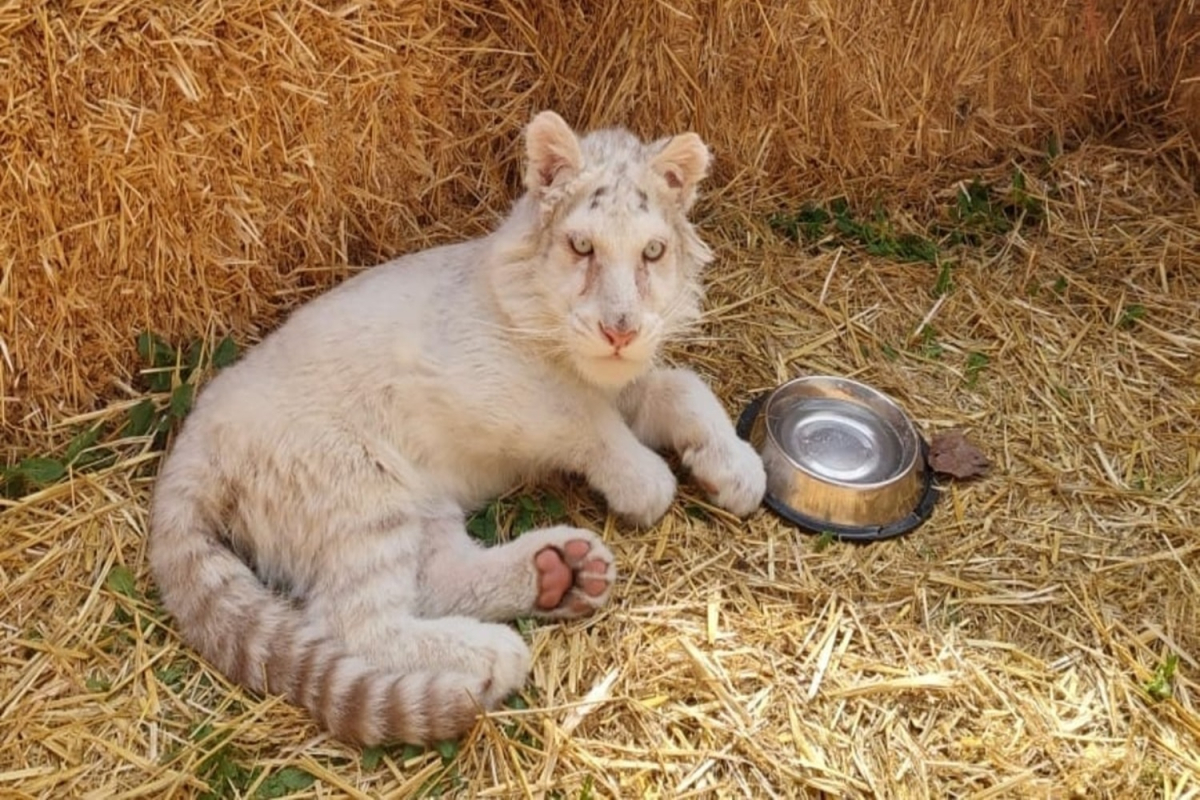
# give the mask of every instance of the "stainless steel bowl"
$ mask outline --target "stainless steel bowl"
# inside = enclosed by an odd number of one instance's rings
[[[849,539],[881,539],[911,531],[928,517],[937,498],[927,460],[927,446],[904,411],[890,397],[862,383],[834,376],[809,376],[793,379],[758,399],[744,414],[738,429],[758,450],[764,461],[768,481],[766,502],[770,508],[801,527]]]

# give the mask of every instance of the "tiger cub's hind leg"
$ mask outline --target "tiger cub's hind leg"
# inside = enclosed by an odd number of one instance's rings
[[[575,618],[592,613],[607,602],[616,578],[614,557],[601,538],[591,531],[567,526],[557,526],[529,531],[509,542],[486,548],[470,538],[460,525],[443,527],[420,572],[419,612],[424,616],[459,614],[486,620],[505,621],[528,615],[550,618]]]

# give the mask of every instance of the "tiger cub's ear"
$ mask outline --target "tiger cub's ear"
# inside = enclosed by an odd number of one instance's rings
[[[579,173],[583,165],[583,158],[577,136],[567,123],[555,112],[546,110],[539,113],[529,122],[525,132],[527,163],[525,177],[526,189],[539,194],[546,190],[569,181]]]
[[[668,196],[672,197],[684,212],[689,211],[696,198],[697,186],[707,175],[711,158],[709,149],[697,133],[689,132],[655,142],[659,152],[651,159],[650,168],[665,181]]]

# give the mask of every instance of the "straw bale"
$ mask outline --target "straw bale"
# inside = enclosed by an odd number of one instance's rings
[[[754,216],[705,224],[721,263],[712,273],[705,326],[672,354],[708,373],[731,412],[781,378],[812,370],[855,376],[887,390],[907,408],[926,434],[964,428],[994,464],[980,481],[948,484],[931,521],[905,538],[867,546],[842,545],[799,534],[765,511],[742,524],[708,508],[689,484],[663,523],[638,531],[610,519],[585,487],[565,479],[546,488],[565,499],[565,519],[600,530],[615,551],[622,577],[610,607],[588,622],[541,625],[529,631],[535,661],[524,708],[500,712],[479,723],[447,767],[439,753],[390,748],[366,754],[328,740],[294,707],[234,689],[178,642],[157,604],[144,560],[145,508],[157,455],[141,440],[112,441],[122,460],[4,506],[0,546],[0,717],[0,776],[0,795],[24,798],[197,797],[230,778],[220,797],[272,796],[293,786],[295,797],[409,797],[435,786],[447,797],[494,797],[1195,798],[1200,794],[1200,429],[1200,196],[1177,162],[1127,148],[1086,144],[1029,181],[1049,201],[1044,225],[1024,224],[982,246],[951,247],[953,288],[934,297],[935,267],[889,261],[849,244],[813,249],[785,241]],[[85,418],[62,419],[55,431],[60,440],[85,423],[124,417],[133,401],[122,401]],[[1178,657],[1175,676],[1156,700],[1146,689],[1169,656]],[[894,220],[900,230],[924,231],[927,222],[917,212]],[[966,378],[972,352],[989,357],[973,383]],[[1010,176],[1007,164],[982,171],[990,183]],[[936,351],[917,332],[923,323],[936,329]]]
[[[134,332],[147,327],[175,339],[229,329],[248,336],[271,324],[300,297],[343,276],[349,267],[481,230],[513,197],[518,128],[538,108],[554,106],[582,127],[621,122],[649,136],[693,127],[713,143],[718,164],[707,209],[712,214],[760,212],[832,192],[902,201],[922,198],[937,175],[995,163],[1017,152],[1043,150],[1052,136],[1069,147],[1103,131],[1153,124],[1175,149],[1194,148],[1186,132],[1196,122],[1196,13],[1192,0],[930,0],[814,0],[808,3],[678,0],[670,3],[394,2],[353,4],[234,0],[145,4],[99,0],[86,3],[33,2],[0,4],[0,137],[6,160],[0,179],[0,424],[13,440],[26,440],[65,414],[100,407],[132,370]]]

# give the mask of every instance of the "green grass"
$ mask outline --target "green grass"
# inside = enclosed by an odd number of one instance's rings
[[[772,228],[778,233],[794,241],[817,242],[826,237],[826,227],[834,220],[830,212],[819,206],[807,204],[795,213],[780,213],[771,216],[768,221]]]
[[[940,297],[950,293],[954,287],[952,274],[953,262],[945,261],[940,266],[938,273],[932,292],[935,297]]]
[[[1061,155],[1062,151],[1061,142],[1056,134],[1052,133],[1047,138],[1046,149],[1047,157],[1047,161],[1051,161]]]
[[[990,186],[977,179],[959,189],[949,215],[950,223],[940,229],[950,244],[982,245],[989,240],[1008,233],[1023,225],[1039,225],[1045,220],[1045,205],[1042,200],[1029,194],[1025,175],[1018,167],[1014,172],[1009,186],[1005,189]]]
[[[215,731],[211,724],[204,724],[192,730],[188,739],[209,752],[195,765],[194,775],[207,785],[207,789],[198,796],[203,800],[225,800],[235,798],[253,798],[257,800],[286,797],[308,789],[316,782],[315,777],[300,767],[286,766],[267,772],[265,767],[254,765],[250,755],[232,745],[233,735],[230,731]],[[176,749],[167,754],[165,760],[173,761],[180,752]]]
[[[816,554],[822,552],[830,546],[835,540],[835,535],[830,531],[826,530],[821,532],[817,538],[813,542],[813,550]]]
[[[113,566],[106,579],[106,587],[115,593],[130,598],[137,599],[139,595],[135,576],[126,566],[117,564]]]
[[[226,336],[210,348],[198,340],[192,340],[183,350],[177,350],[156,334],[144,332],[137,337],[137,348],[145,367],[141,373],[151,394],[168,396],[165,404],[152,397],[147,397],[131,410],[123,434],[134,437],[155,436],[155,449],[161,449],[170,430],[183,420],[190,411],[194,400],[197,380],[205,370],[219,371],[235,362],[238,355],[238,348],[233,339]]]
[[[97,694],[106,694],[111,688],[111,681],[93,672],[92,674],[85,678],[85,686],[89,692]]]
[[[591,775],[587,775],[582,780],[579,792],[576,796],[579,800],[593,800],[594,796],[594,780]],[[553,800],[568,800],[571,796],[564,790],[553,790],[547,796]]]
[[[186,661],[178,661],[154,670],[155,679],[163,686],[174,692],[182,688],[184,682],[184,678],[191,674],[192,662]]]
[[[918,234],[897,232],[882,208],[876,208],[867,219],[856,214],[844,197],[830,201],[828,209],[808,203],[795,213],[778,213],[769,217],[769,223],[776,232],[793,241],[814,244],[828,242],[836,244],[861,247],[871,254],[902,262],[915,262],[936,263],[938,256],[938,246],[933,240]]]
[[[1145,307],[1139,304],[1130,304],[1123,309],[1118,321],[1118,327],[1128,330],[1134,327],[1138,322],[1146,317],[1147,312]]]
[[[430,747],[407,745],[372,746],[363,749],[360,758],[360,767],[364,773],[373,773],[383,766],[385,758],[389,758],[398,768],[403,769],[413,762],[424,759],[432,753],[436,753],[441,763],[441,768],[422,785],[413,796],[418,798],[439,797],[450,791],[461,787],[464,782],[456,763],[459,753],[459,743],[452,741],[444,741]]]
[[[1167,700],[1173,695],[1174,679],[1179,660],[1178,655],[1173,653],[1168,655],[1166,659],[1157,665],[1153,676],[1143,687],[1149,697],[1156,702],[1161,702]]]
[[[944,347],[937,340],[938,332],[933,326],[926,324],[919,330],[919,344],[916,350],[917,354],[925,358],[933,360],[941,359],[945,352]]]
[[[769,227],[785,239],[814,248],[843,247],[860,249],[871,255],[902,263],[925,263],[937,268],[932,289],[934,296],[943,296],[953,290],[951,251],[961,246],[978,247],[987,246],[1020,227],[1038,226],[1045,222],[1045,201],[1029,193],[1025,172],[1016,167],[1007,185],[990,185],[977,178],[959,188],[952,203],[918,232],[899,230],[879,204],[868,213],[854,210],[845,198],[836,198],[825,205],[806,203],[797,210],[776,212],[768,217]]]
[[[990,359],[986,354],[978,352],[972,352],[968,354],[964,371],[964,381],[968,387],[975,387],[983,370],[988,366]]]
[[[151,447],[155,450],[163,450],[170,432],[190,413],[199,377],[207,370],[220,370],[232,364],[238,356],[237,344],[227,336],[210,347],[195,339],[181,349],[176,349],[157,334],[144,332],[136,336],[135,345],[142,362],[139,388],[148,394],[130,410],[119,424],[101,423],[78,430],[62,448],[42,455],[27,457],[0,470],[0,496],[16,499],[65,480],[74,472],[94,471],[112,465],[118,460],[120,447],[129,445],[128,440],[152,437]]]
[[[507,533],[508,538],[515,538],[532,529],[556,523],[565,516],[566,508],[561,498],[551,494],[543,493],[534,495],[520,495],[497,499],[468,518],[467,529],[471,535],[485,544],[492,545],[501,539],[501,534]]]

